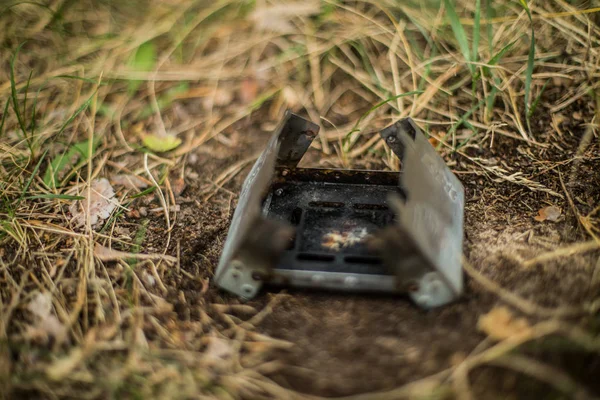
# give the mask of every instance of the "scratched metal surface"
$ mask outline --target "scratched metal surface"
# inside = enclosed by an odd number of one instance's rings
[[[319,131],[319,126],[287,111],[285,115],[273,134],[266,147],[257,160],[242,186],[237,206],[233,216],[221,257],[215,275],[217,283],[222,280],[232,261],[240,251],[244,243],[252,232],[254,225],[260,222],[263,197],[269,189],[276,165],[295,166]]]
[[[396,135],[390,146],[402,160],[404,172],[401,176],[401,185],[406,191],[406,200],[401,206],[399,212],[399,224],[405,231],[409,232],[421,252],[440,274],[441,273],[456,294],[462,293],[462,260],[464,189],[462,185],[419,129],[412,121],[402,120],[381,132],[388,145],[392,136]]]

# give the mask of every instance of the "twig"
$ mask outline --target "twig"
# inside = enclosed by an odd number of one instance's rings
[[[592,398],[585,388],[579,384],[565,372],[526,356],[514,354],[515,355],[505,355],[500,358],[491,361],[490,364],[505,368],[527,375],[531,376],[543,382],[568,395],[569,398],[578,399],[590,399]]]
[[[541,255],[525,261],[522,265],[527,268],[540,263],[552,260],[557,258],[570,256],[581,253],[584,253],[595,250],[600,249],[600,242],[595,240],[591,240],[586,242],[578,243],[568,246],[560,248],[554,251],[548,252]]]
[[[125,259],[148,260],[162,260],[171,263],[177,263],[177,258],[172,256],[161,254],[146,254],[125,252],[112,249],[103,246],[97,243],[94,249],[93,255],[102,261],[115,261]]]

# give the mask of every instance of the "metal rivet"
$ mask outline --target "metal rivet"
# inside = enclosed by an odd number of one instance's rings
[[[396,137],[394,136],[388,136],[386,140],[389,143],[395,143],[396,139]]]
[[[412,282],[407,285],[407,290],[410,292],[417,292],[419,290],[419,286],[418,282]]]
[[[283,193],[283,189],[280,188],[276,190],[275,193],[277,196],[281,196]]]
[[[289,174],[289,170],[285,169],[282,171],[282,176],[287,176]]]
[[[253,272],[251,276],[253,280],[258,281],[264,280],[263,279],[263,275],[259,272]]]
[[[254,287],[248,284],[245,284],[241,287],[245,294],[250,294],[254,291]]]

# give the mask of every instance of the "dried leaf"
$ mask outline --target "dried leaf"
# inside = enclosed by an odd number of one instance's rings
[[[133,189],[146,189],[149,185],[147,181],[139,177],[134,175],[123,174],[119,174],[111,177],[110,181],[113,185],[118,186],[122,186],[126,188]]]
[[[522,334],[531,330],[531,328],[527,320],[523,318],[515,318],[508,308],[503,306],[497,306],[484,315],[480,316],[478,323],[478,329],[486,333],[491,338],[495,340],[503,340],[519,334]]]
[[[27,309],[33,314],[40,319],[47,318],[50,314],[52,307],[51,294],[46,292],[44,293],[37,292],[35,296],[30,302],[27,306]]]
[[[177,178],[172,182],[171,187],[172,191],[175,196],[180,196],[183,192],[187,186],[184,179],[182,178]]]
[[[538,211],[538,215],[534,217],[535,220],[541,222],[548,220],[549,221],[556,222],[559,218],[561,215],[561,210],[559,207],[555,206],[548,206],[543,208],[542,208]]]
[[[49,337],[53,337],[61,339],[66,335],[66,329],[65,327],[52,312],[52,301],[51,294],[47,292],[42,293],[38,292],[32,300],[27,306],[27,309],[34,315],[35,319],[33,326],[30,326],[27,331],[27,336],[30,338],[36,338],[45,340]]]
[[[153,151],[158,153],[171,151],[179,146],[182,142],[182,140],[176,136],[172,135],[168,135],[146,134],[142,134],[142,141],[145,147]]]
[[[290,33],[294,31],[294,27],[290,20],[295,17],[305,17],[318,14],[320,13],[320,2],[315,0],[311,1],[305,1],[278,2],[272,5],[258,7],[251,13],[250,18],[258,30],[270,31],[280,33]]]
[[[88,198],[73,203],[69,209],[73,217],[73,221],[76,226],[85,226],[88,214],[93,227],[107,219],[119,204],[115,196],[114,190],[107,179],[102,178],[93,181],[91,185],[91,198],[89,201],[89,210],[87,209],[88,205]]]

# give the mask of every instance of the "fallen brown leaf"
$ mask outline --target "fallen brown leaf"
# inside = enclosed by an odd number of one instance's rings
[[[552,222],[556,222],[559,218],[562,212],[560,208],[556,206],[547,206],[538,210],[538,215],[533,218],[538,222],[542,222],[547,220]]]
[[[430,137],[428,140],[430,144],[434,147],[437,147],[440,142],[435,138],[434,137]]]
[[[184,179],[182,178],[177,178],[172,182],[171,187],[174,195],[176,196],[180,196],[183,192],[187,186]]]
[[[102,178],[92,181],[90,191],[90,199],[86,199],[77,201],[72,204],[69,209],[73,217],[73,221],[77,227],[85,226],[86,220],[89,214],[91,226],[94,227],[109,217],[119,204],[115,197],[115,193],[113,188],[107,179]],[[81,194],[86,195],[86,190]]]

